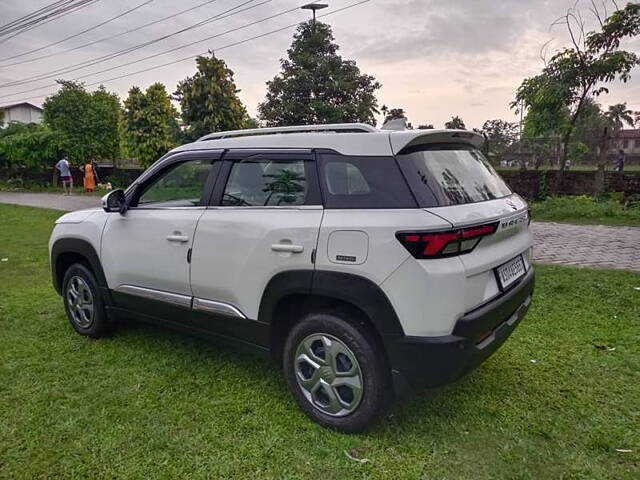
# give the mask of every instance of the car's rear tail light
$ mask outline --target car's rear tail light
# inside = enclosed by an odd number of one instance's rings
[[[459,229],[435,232],[399,232],[395,234],[402,245],[417,259],[444,257],[458,255],[470,252],[475,248],[480,241],[482,237],[493,234],[498,229],[499,221],[494,223],[486,224]]]

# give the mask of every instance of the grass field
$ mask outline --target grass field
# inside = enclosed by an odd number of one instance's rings
[[[601,200],[586,196],[571,197],[551,197],[541,202],[530,202],[532,217],[534,221],[550,221],[564,223],[601,225],[615,225],[640,226],[640,204],[625,207],[617,201],[611,199]]]
[[[382,423],[366,434],[347,436],[317,427],[297,410],[278,371],[261,359],[197,339],[151,327],[124,326],[112,338],[94,341],[76,335],[67,323],[60,299],[50,287],[46,242],[58,212],[0,205],[0,257],[9,259],[0,263],[0,476],[7,479],[304,478],[322,479],[385,478],[466,479],[494,478],[541,479],[573,478],[639,479],[640,468],[640,275],[627,272],[538,266],[537,290],[531,311],[506,345],[470,376],[448,387],[423,393],[395,408]],[[367,460],[360,463],[346,456]]]

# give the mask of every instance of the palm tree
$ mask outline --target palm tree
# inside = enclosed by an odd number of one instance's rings
[[[633,116],[634,114],[633,110],[627,109],[626,103],[622,103],[609,106],[607,111],[604,114],[613,130],[616,133],[623,129],[624,125],[626,124],[633,127],[636,122]]]
[[[446,129],[457,129],[462,130],[466,129],[466,127],[462,119],[458,116],[453,116],[450,121],[446,122],[444,126],[445,126]]]

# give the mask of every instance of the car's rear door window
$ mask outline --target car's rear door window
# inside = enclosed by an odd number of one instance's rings
[[[398,162],[412,190],[421,206],[426,207],[456,205],[472,203],[504,197],[512,193],[508,186],[495,171],[480,151],[472,146],[461,144],[435,144],[425,145],[402,152],[397,155]]]
[[[308,185],[304,160],[269,158],[254,158],[250,157],[233,163],[221,202],[221,206],[245,206],[249,207],[260,206],[295,206],[304,205],[308,189]]]

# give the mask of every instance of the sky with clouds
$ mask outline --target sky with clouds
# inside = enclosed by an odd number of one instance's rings
[[[523,78],[537,74],[543,66],[539,51],[547,41],[550,54],[568,43],[566,28],[549,26],[575,4],[575,0],[371,0],[352,8],[337,12],[321,19],[331,24],[342,56],[356,61],[362,71],[375,76],[382,85],[378,95],[380,105],[404,108],[413,124],[431,123],[440,128],[452,115],[460,115],[468,127],[480,127],[486,119],[501,118],[513,121],[517,118],[508,106]],[[129,88],[134,85],[145,87],[156,81],[163,82],[171,93],[178,81],[195,72],[192,59],[118,79],[113,78],[199,54],[210,49],[226,61],[235,74],[241,97],[252,116],[265,94],[265,83],[279,72],[279,61],[286,53],[295,27],[241,43],[237,43],[309,18],[309,12],[296,8],[311,0],[213,0],[194,10],[136,31],[65,53],[69,49],[115,35],[204,3],[200,0],[99,0],[83,9],[0,43],[0,105],[28,101],[39,105],[55,88],[54,78],[80,79],[89,85],[104,81],[107,89],[125,97]],[[611,85],[610,93],[599,99],[603,106],[624,101],[634,110],[640,110],[640,69],[636,69],[628,83]],[[0,4],[0,25],[49,4],[52,0],[3,0]],[[142,4],[140,8],[96,29],[29,55],[3,60],[42,47],[89,28]],[[326,0],[330,7],[318,13],[328,13],[356,3],[360,0]],[[588,0],[580,0],[587,28],[595,27]],[[214,20],[201,26],[157,41],[153,41],[210,18]],[[640,37],[623,44],[624,48],[640,53]],[[126,49],[152,41],[148,45],[130,52]],[[112,54],[122,51],[126,54],[109,59]],[[9,64],[44,57],[37,60],[16,65]],[[31,79],[28,84],[6,85]],[[109,60],[87,66],[103,57]]]

